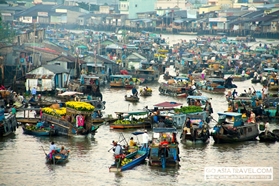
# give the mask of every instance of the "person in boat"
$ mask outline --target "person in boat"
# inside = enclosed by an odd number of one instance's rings
[[[262,99],[263,101],[266,97],[267,99],[268,91],[268,87],[266,86],[264,86],[262,90],[262,97],[263,95]]]
[[[266,137],[269,132],[269,123],[270,122],[266,121],[265,126],[265,133]]]
[[[125,80],[125,84],[128,85],[129,85],[129,79],[127,77]]]
[[[64,147],[63,145],[60,150],[60,154],[65,155],[69,154],[68,153],[68,152]]]
[[[115,148],[113,150],[114,152],[115,164],[114,164],[115,166],[119,164],[124,157],[125,159],[125,156],[123,152],[123,150],[120,144],[119,145],[117,141],[113,141],[113,144]]]
[[[92,96],[88,94],[87,96],[87,100],[90,100],[88,101],[92,100]]]
[[[248,90],[248,94],[251,95],[252,95],[252,91],[250,87]]]
[[[3,105],[0,107],[0,121],[6,120],[5,119],[5,115],[4,112],[5,114],[5,109]]]
[[[158,125],[159,128],[165,128],[165,124],[161,118],[160,121]]]
[[[204,67],[201,73],[201,77],[203,81],[205,78],[206,73],[206,69]]]
[[[135,143],[133,137],[131,137],[129,142],[129,146],[132,147],[136,146],[136,141]]]
[[[254,112],[252,111],[251,110],[249,121],[248,119],[248,123],[256,123],[256,116]]]
[[[14,115],[16,115],[17,111],[16,110],[16,106],[14,104],[11,110],[11,113]]]
[[[36,92],[36,87],[34,86],[31,91],[32,96],[35,98],[36,94],[37,90]]]
[[[50,149],[50,153],[54,151],[56,151],[56,146],[54,142],[51,142],[50,148],[48,149]]]
[[[138,97],[138,92],[135,86],[134,86],[132,90],[132,94],[134,97]]]
[[[147,131],[146,129],[142,135],[143,142],[143,146],[144,148],[148,148],[149,136],[147,133]]]
[[[190,117],[188,117],[185,123],[184,132],[185,133],[190,134],[191,124],[191,122]]]
[[[201,106],[201,104],[199,100],[195,100],[194,105],[197,106]]]
[[[39,129],[43,127],[43,123],[41,119],[39,119],[36,125],[36,128]]]
[[[238,93],[237,92],[235,88],[232,94],[233,99],[235,99],[236,98]]]
[[[163,140],[163,141],[160,142],[160,146],[167,146],[169,143],[165,137]]]

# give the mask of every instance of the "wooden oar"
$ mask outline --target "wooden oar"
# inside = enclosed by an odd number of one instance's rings
[[[41,146],[46,156],[47,156],[47,154],[44,149],[43,146]]]

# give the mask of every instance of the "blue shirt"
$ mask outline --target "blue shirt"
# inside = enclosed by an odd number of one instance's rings
[[[31,91],[32,95],[36,95],[36,88],[33,88]]]
[[[38,128],[42,127],[43,126],[43,122],[38,122],[36,126]]]
[[[0,121],[3,121],[5,118],[4,112],[5,112],[3,108],[1,108],[0,111]]]

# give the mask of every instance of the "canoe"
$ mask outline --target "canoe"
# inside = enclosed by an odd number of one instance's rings
[[[110,166],[109,171],[112,172],[120,172],[125,171],[131,169],[140,164],[144,162],[148,154],[148,151],[144,150],[138,150],[136,151],[131,153],[127,155],[126,156],[124,160],[121,160],[127,162],[129,162],[122,166],[121,164],[123,164],[120,162],[119,164],[121,165],[115,165],[115,164]]]
[[[58,153],[57,153],[53,155],[52,154],[52,158],[49,158],[49,155],[46,155],[46,163],[53,164],[63,164],[67,162],[68,162],[69,153],[71,152],[67,151],[69,152],[65,155]]]
[[[140,98],[138,97],[133,96],[127,97],[125,94],[125,100],[127,101],[134,102],[138,102]]]
[[[278,137],[279,137],[279,129],[275,129],[271,132]]]
[[[279,140],[278,136],[277,136],[273,133],[272,132],[268,132],[267,136],[266,134],[265,136],[265,132],[261,132],[259,135],[260,142],[275,142]]]
[[[23,125],[22,127],[24,135],[25,134],[27,134],[37,136],[50,136],[55,135],[55,131],[49,128],[40,129],[36,130],[38,129],[34,130],[28,129]]]

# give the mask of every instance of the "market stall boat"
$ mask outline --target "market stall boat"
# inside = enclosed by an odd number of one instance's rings
[[[204,92],[210,93],[213,94],[224,94],[224,93],[226,89],[224,85],[225,80],[224,79],[216,78],[208,78],[207,81],[198,82],[197,85],[196,83],[198,89]]]
[[[153,128],[152,144],[150,144],[149,149],[150,147],[150,152],[148,157],[150,166],[159,166],[163,168],[170,167],[175,167],[179,165],[179,160],[180,162],[179,155],[179,149],[178,142],[176,138],[177,133],[177,129],[175,128]]]
[[[130,75],[111,75],[110,78],[110,87],[117,88],[130,88],[130,87],[132,88],[135,84],[132,79],[132,76]]]
[[[114,122],[115,123],[110,124],[110,129],[126,129],[145,128],[151,128],[152,123],[152,119],[148,117],[149,112],[144,110],[143,111],[139,111],[123,112],[116,112],[116,113],[119,117],[119,119]],[[134,117],[138,117],[138,119],[136,118]]]
[[[268,132],[266,136],[265,132],[261,132],[259,135],[260,142],[274,142],[279,141],[279,137],[273,133],[272,132]]]
[[[16,116],[14,114],[8,113],[3,114],[5,115],[5,119],[2,121],[0,121],[0,137],[4,137],[9,135],[15,132],[17,128],[18,124],[17,123]]]
[[[72,101],[74,102],[66,102],[66,108],[59,108],[55,109],[53,108],[43,108],[42,111],[43,111],[42,120],[50,124],[54,125],[54,129],[57,134],[59,135],[63,135],[73,137],[79,137],[86,136],[90,134],[94,135],[96,131],[91,121],[92,114],[94,110],[94,106],[88,103],[82,102],[78,102]]]
[[[245,123],[242,119],[242,114],[233,112],[226,112],[224,113],[218,112],[219,118],[217,123],[213,129],[211,135],[216,143],[228,143],[239,142],[243,141],[256,140],[256,138],[259,134],[259,132],[258,127],[256,123]]]
[[[150,88],[146,88],[142,89],[141,87],[140,92],[140,96],[147,97],[148,96],[152,96],[152,89]]]
[[[26,134],[36,136],[52,136],[56,135],[55,131],[54,129],[50,127],[46,127],[37,129],[35,125],[22,125],[23,133]]]
[[[182,132],[180,137],[183,144],[189,144],[187,143],[194,144],[205,144],[209,143],[210,139],[210,133],[209,128],[210,128],[209,124],[198,119],[191,119],[191,124],[190,133],[188,133],[186,129],[186,125],[182,128]]]

